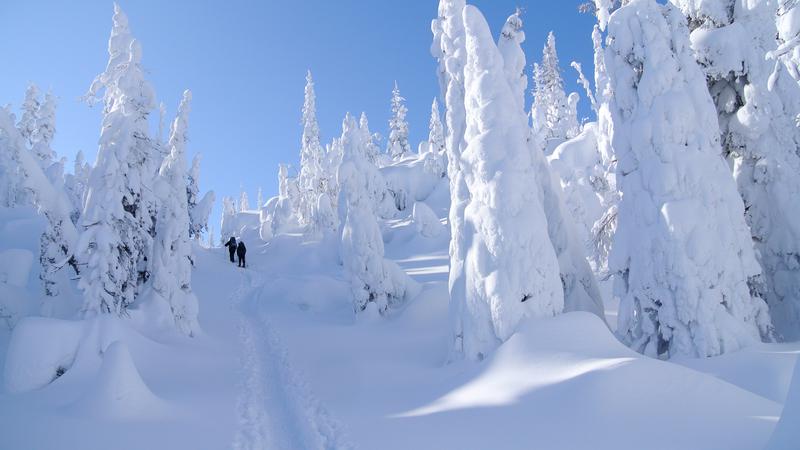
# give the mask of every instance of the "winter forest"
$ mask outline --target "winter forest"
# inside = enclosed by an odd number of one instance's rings
[[[9,449],[800,449],[800,2],[793,0],[600,0],[574,5],[575,13],[593,17],[594,29],[573,28],[592,50],[592,62],[559,59],[557,34],[549,32],[540,53],[525,52],[526,18],[536,13],[536,2],[509,8],[504,26],[493,30],[479,7],[457,0],[430,1],[430,57],[439,89],[425,123],[411,123],[406,95],[416,87],[399,79],[384,100],[391,120],[370,122],[365,112],[341,110],[341,129],[321,130],[317,106],[327,99],[310,69],[293,113],[301,126],[293,157],[268,174],[277,196],[219,196],[204,178],[201,154],[192,152],[192,90],[185,89],[178,105],[164,105],[149,77],[146,49],[159,44],[136,39],[138,18],[109,2],[110,28],[106,55],[92,55],[100,69],[81,100],[102,119],[96,128],[76,131],[98,137],[95,158],[61,156],[55,146],[61,97],[31,81],[21,103],[0,107],[0,446]],[[412,141],[411,128],[427,130],[424,141]]]

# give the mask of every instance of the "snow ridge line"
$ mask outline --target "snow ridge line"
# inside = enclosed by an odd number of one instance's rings
[[[237,431],[234,442],[234,449],[299,449],[344,450],[352,448],[340,426],[312,394],[305,381],[290,365],[286,348],[265,314],[258,309],[256,302],[260,297],[258,290],[263,284],[262,277],[249,269],[242,277],[242,284],[230,298],[241,312],[240,335],[242,342],[242,365],[246,373],[237,405],[241,428]]]

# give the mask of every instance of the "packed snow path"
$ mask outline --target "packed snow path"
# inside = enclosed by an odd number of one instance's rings
[[[232,447],[237,450],[280,449],[317,449],[324,450],[345,449],[349,447],[340,436],[339,428],[328,417],[326,412],[308,392],[301,380],[288,364],[285,352],[278,336],[272,329],[266,317],[252,303],[261,299],[259,293],[264,281],[255,268],[249,268],[241,272],[241,284],[232,294],[229,300],[240,313],[239,326],[242,378],[237,403],[238,425]]]

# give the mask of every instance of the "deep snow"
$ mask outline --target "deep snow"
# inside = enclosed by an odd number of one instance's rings
[[[642,356],[619,343],[598,317],[585,313],[568,313],[554,318],[531,321],[482,363],[463,361],[448,364],[447,231],[435,237],[422,237],[410,217],[383,223],[387,258],[394,260],[422,286],[422,292],[405,307],[385,317],[370,309],[355,317],[348,284],[338,264],[335,239],[306,244],[300,235],[279,235],[267,243],[248,242],[250,267],[242,271],[227,261],[226,250],[196,248],[193,288],[199,299],[201,333],[193,339],[146,328],[134,314],[131,320],[78,324],[85,338],[70,368],[52,383],[32,391],[11,393],[5,374],[0,402],[0,448],[121,448],[237,448],[488,449],[540,448],[763,449],[782,413],[800,344],[762,344],[716,358],[661,361]],[[9,335],[4,327],[0,335],[0,358],[6,359]],[[38,333],[44,343],[65,338],[63,333]],[[436,202],[431,209],[445,222],[446,210]],[[112,383],[127,395],[115,395]]]

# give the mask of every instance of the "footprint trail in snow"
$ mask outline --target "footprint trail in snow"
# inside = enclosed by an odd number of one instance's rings
[[[251,268],[240,274],[241,284],[230,298],[231,305],[240,312],[239,333],[240,337],[242,378],[237,401],[238,426],[232,445],[234,449],[313,449],[328,450],[351,449],[339,426],[312,395],[302,380],[290,366],[285,347],[265,316],[255,303],[259,300],[263,280]]]

